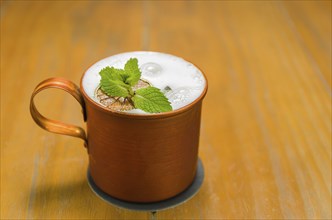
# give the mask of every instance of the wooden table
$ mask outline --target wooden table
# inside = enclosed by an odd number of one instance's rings
[[[331,1],[280,2],[272,1],[246,2],[212,1],[163,2],[112,1],[1,1],[1,219],[233,219],[327,219],[332,217],[331,210]],[[158,212],[153,216],[148,212],[135,212],[114,207],[97,198],[89,188],[86,179],[88,157],[80,139],[48,133],[36,126],[29,114],[29,100],[33,89],[43,79],[54,76],[64,77],[78,83],[84,70],[100,59],[123,51],[145,50],[160,51],[177,55],[190,60],[205,71],[209,81],[209,90],[204,102],[200,142],[200,155],[205,167],[206,177],[200,192],[188,202],[175,208]],[[37,105],[41,112],[51,118],[84,126],[80,112],[80,107],[72,97],[57,90],[49,90],[37,96]]]

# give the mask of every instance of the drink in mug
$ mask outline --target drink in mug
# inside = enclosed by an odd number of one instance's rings
[[[126,201],[144,203],[162,201],[173,197],[181,193],[192,184],[196,176],[198,161],[198,151],[202,103],[207,91],[207,81],[203,73],[191,63],[172,55],[162,53],[141,51],[124,53],[112,56],[99,61],[86,70],[81,79],[80,87],[63,78],[52,78],[42,81],[35,89],[32,94],[30,104],[30,111],[33,118],[40,127],[51,132],[82,138],[88,151],[89,160],[88,177],[100,191],[114,198]],[[130,58],[136,58],[141,72],[141,77],[138,83],[133,83],[132,91],[128,88],[132,98],[145,88],[152,86],[158,88],[158,92],[171,103],[172,110],[153,113],[149,113],[129,105],[124,104],[126,100],[106,95],[100,86],[100,71],[108,66],[123,70],[126,63]],[[64,90],[71,94],[82,106],[87,133],[83,128],[48,119],[39,113],[34,103],[35,95],[47,88],[56,88]]]
[[[106,58],[96,63],[87,70],[82,81],[83,88],[87,95],[93,100],[99,104],[111,110],[123,111],[132,114],[149,114],[139,109],[135,109],[128,104],[124,105],[115,102],[115,98],[107,96],[99,87],[101,77],[99,73],[102,69],[108,66],[114,67],[119,69],[123,69],[127,61],[131,58],[137,58],[139,67],[142,73],[141,78],[137,86],[139,88],[146,87],[150,85],[156,87],[162,91],[168,99],[171,104],[173,110],[179,109],[191,103],[201,95],[205,86],[205,79],[201,71],[197,67],[181,58],[167,54],[155,52],[127,52]]]

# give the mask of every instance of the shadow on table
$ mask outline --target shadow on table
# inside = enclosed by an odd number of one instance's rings
[[[93,216],[95,218],[103,218],[110,215],[116,217],[116,216],[120,217],[129,212],[110,205],[101,200],[96,196],[94,194],[89,187],[86,179],[83,179],[75,182],[68,182],[57,185],[44,185],[36,188],[35,192],[30,193],[28,208],[28,217],[34,218],[51,217],[53,216],[59,218],[59,217],[88,218]]]
[[[140,219],[153,218],[161,214],[162,217],[166,210],[172,210],[172,213],[181,215],[185,214],[183,210],[188,210],[189,207],[195,207],[200,204],[207,204],[210,202],[208,198],[206,185],[201,188],[197,195],[196,195],[188,201],[174,208],[160,211],[154,215],[152,212],[142,212],[132,211],[115,207],[105,202],[99,198],[93,193],[88,184],[87,179],[83,178],[74,182],[67,181],[56,185],[52,184],[52,185],[44,183],[44,185],[40,185],[30,194],[28,206],[28,218],[35,218],[39,219],[52,218],[65,218],[94,219],[107,218],[111,219],[134,218]],[[192,216],[200,215],[194,211]]]

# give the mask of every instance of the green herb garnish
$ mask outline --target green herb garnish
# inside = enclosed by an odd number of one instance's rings
[[[125,101],[128,100],[130,104],[134,106],[134,108],[140,109],[146,112],[153,113],[166,112],[172,110],[172,106],[167,98],[158,88],[151,86],[144,88],[133,90],[133,88],[139,81],[141,77],[141,72],[138,66],[138,61],[136,58],[132,58],[127,61],[123,69],[117,69],[113,67],[107,67],[103,69],[99,72],[100,76],[101,76],[100,85],[101,90],[109,96],[116,97],[123,97]]]

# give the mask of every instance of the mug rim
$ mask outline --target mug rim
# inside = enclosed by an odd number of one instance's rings
[[[169,117],[180,114],[190,109],[199,102],[202,101],[206,94],[208,89],[208,83],[207,78],[205,74],[202,70],[202,69],[190,61],[178,56],[176,56],[192,64],[198,69],[199,69],[203,76],[205,80],[205,85],[203,90],[199,97],[198,96],[195,100],[188,104],[178,109],[166,112],[157,113],[141,114],[136,114],[119,111],[109,109],[97,103],[91,98],[88,96],[84,90],[82,83],[83,83],[83,79],[87,71],[95,64],[99,61],[107,58],[111,56],[107,56],[106,58],[100,59],[89,66],[84,72],[81,77],[80,82],[80,90],[83,95],[85,99],[92,103],[92,106],[105,112],[109,114],[112,114],[116,116],[131,118],[141,119],[145,119],[160,118]],[[113,55],[117,55],[125,53],[138,52],[147,52],[167,54],[170,55],[174,56],[176,55],[161,52],[153,51],[129,51],[127,52],[119,53]]]

